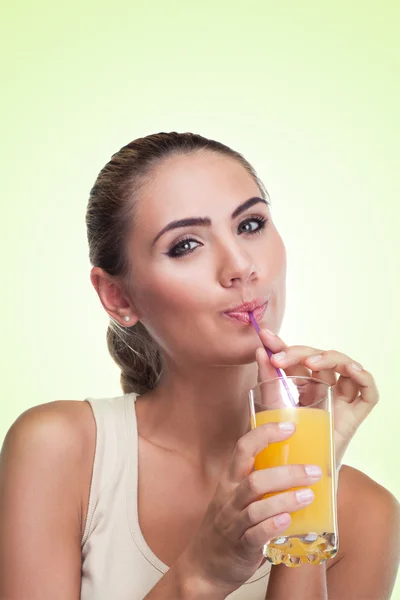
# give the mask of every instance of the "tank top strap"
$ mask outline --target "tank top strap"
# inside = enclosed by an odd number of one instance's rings
[[[87,516],[85,527],[81,542],[82,548],[91,532],[93,517],[100,498],[106,488],[110,486],[126,461],[127,457],[127,438],[126,415],[127,395],[108,398],[87,398],[83,400],[90,404],[95,421],[96,429],[96,438],[95,453],[93,465]],[[130,402],[134,402],[134,395],[128,394],[131,398]]]

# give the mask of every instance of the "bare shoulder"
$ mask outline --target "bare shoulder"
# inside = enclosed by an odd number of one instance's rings
[[[355,518],[367,511],[371,515],[371,510],[378,510],[382,513],[386,514],[390,514],[395,518],[399,519],[400,515],[400,505],[392,493],[360,470],[346,465],[343,465],[340,471],[338,493],[338,509],[343,516],[347,515],[350,518]]]
[[[90,405],[84,401],[62,400],[55,401],[34,406],[21,413],[8,430],[3,443],[2,454],[7,453],[12,447],[22,453],[26,448],[25,444],[29,444],[29,448],[48,455],[55,451],[59,457],[61,451],[71,460],[81,459],[87,449],[87,445],[94,439],[95,435],[94,421]]]
[[[367,534],[371,542],[374,540],[384,543],[385,537],[392,539],[394,552],[399,553],[400,536],[395,533],[400,531],[400,505],[393,494],[387,489],[364,473],[350,466],[343,465],[340,471],[338,491],[338,509],[339,531],[341,539],[344,543],[356,535],[360,536],[359,529],[363,535]]]
[[[32,407],[22,413],[9,428],[1,448],[0,461],[0,598],[52,598],[57,597],[61,600],[79,597],[81,570],[82,505],[83,491],[89,487],[92,456],[84,455],[96,433],[90,406],[86,401],[55,401]]]
[[[400,556],[400,505],[391,492],[362,472],[352,467],[344,465],[340,470],[338,492],[338,509],[339,551],[335,558],[329,561],[328,589],[331,597],[344,600],[356,598],[371,600],[378,598],[385,600],[389,599],[396,579]]]
[[[2,446],[0,457],[0,468],[9,469],[16,468],[23,478],[23,470],[26,475],[40,467],[43,473],[46,464],[51,474],[51,468],[56,466],[73,473],[73,480],[76,486],[76,494],[80,507],[80,520],[85,517],[84,513],[88,497],[91,473],[94,458],[96,431],[94,417],[89,403],[85,401],[65,400],[58,400],[34,406],[21,413],[8,430]]]

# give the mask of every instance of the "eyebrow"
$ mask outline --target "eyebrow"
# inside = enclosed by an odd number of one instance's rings
[[[168,231],[179,228],[198,226],[211,226],[212,222],[209,217],[191,217],[178,220],[175,220],[166,225],[155,237],[151,245],[154,246],[161,236]],[[231,216],[232,220],[256,204],[263,203],[268,206],[269,202],[262,198],[258,197],[252,197],[237,207],[233,212]]]

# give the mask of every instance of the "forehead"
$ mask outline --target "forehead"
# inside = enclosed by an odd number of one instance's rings
[[[135,212],[137,219],[141,221],[145,218],[151,218],[162,226],[172,219],[194,216],[214,216],[230,214],[236,206],[252,196],[260,196],[260,189],[250,174],[238,161],[233,158],[211,152],[202,152],[169,157],[161,162],[151,174],[151,179],[142,189]]]

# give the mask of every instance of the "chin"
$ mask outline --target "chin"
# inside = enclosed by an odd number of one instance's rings
[[[228,355],[225,353],[221,353],[219,358],[215,362],[220,366],[238,366],[247,365],[251,364],[256,363],[256,355],[255,357],[256,350],[260,345],[260,343],[249,346],[247,350],[243,348],[244,344],[237,348],[236,353],[232,350]]]

